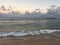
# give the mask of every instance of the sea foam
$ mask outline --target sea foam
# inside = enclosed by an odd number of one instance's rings
[[[20,36],[31,35],[37,35],[49,33],[52,33],[56,31],[60,31],[60,30],[50,30],[47,29],[43,30],[39,30],[27,31],[21,30],[23,31],[17,32],[0,32],[0,37],[12,36]]]

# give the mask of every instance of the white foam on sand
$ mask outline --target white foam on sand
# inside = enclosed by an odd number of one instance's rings
[[[43,30],[39,30],[29,31],[25,31],[23,30],[19,32],[0,32],[0,37],[12,36],[20,36],[31,35],[37,35],[49,33],[52,33],[56,31],[60,31],[60,30],[50,30],[47,29]]]

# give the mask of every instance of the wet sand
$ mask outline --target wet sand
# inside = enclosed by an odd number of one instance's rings
[[[32,36],[28,35],[30,36],[17,37],[6,37],[0,38],[0,45],[60,45],[60,39],[59,38],[51,37],[46,35],[40,36]]]

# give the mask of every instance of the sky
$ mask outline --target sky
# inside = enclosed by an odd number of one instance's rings
[[[10,5],[14,11],[15,10],[22,11],[22,12],[27,10],[28,11],[32,11],[36,9],[37,8],[41,9],[41,11],[46,11],[46,7],[47,8],[52,5],[60,6],[60,0],[0,0],[0,6],[3,5],[4,5],[7,9]]]

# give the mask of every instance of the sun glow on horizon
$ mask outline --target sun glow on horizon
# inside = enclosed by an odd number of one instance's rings
[[[12,7],[13,6],[9,7],[8,7],[4,5],[3,5],[5,9],[6,10],[0,9],[0,13],[8,13],[12,11],[19,11],[21,13],[25,13],[25,11],[31,12],[35,10],[36,9],[40,9],[41,12],[43,13],[47,12],[47,9],[45,8],[35,8],[35,9],[31,8],[32,9],[28,8],[22,8],[24,7],[20,8]],[[1,9],[1,5],[0,7]]]

